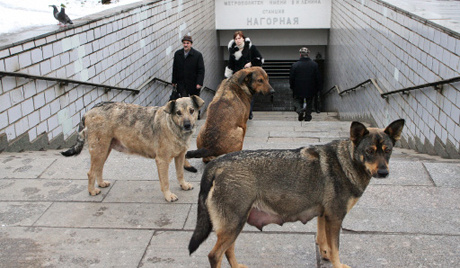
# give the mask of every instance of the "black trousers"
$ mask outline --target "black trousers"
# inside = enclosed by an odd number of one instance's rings
[[[306,118],[311,118],[311,113],[312,113],[314,97],[305,98],[303,97],[294,96],[294,105],[296,112],[300,114],[303,110],[302,111],[303,107],[305,101],[306,105],[304,112]]]

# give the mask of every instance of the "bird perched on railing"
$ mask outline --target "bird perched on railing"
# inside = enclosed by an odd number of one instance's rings
[[[73,23],[70,19],[66,13],[65,15],[65,10],[64,6],[61,5],[61,9],[60,13],[55,5],[50,5],[50,7],[53,7],[53,14],[56,19],[57,20],[59,21],[59,25],[62,27],[68,26],[66,25],[69,24],[73,24]]]

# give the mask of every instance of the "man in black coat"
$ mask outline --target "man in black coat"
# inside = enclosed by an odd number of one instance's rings
[[[302,47],[299,51],[300,55],[300,59],[291,66],[290,73],[290,87],[293,92],[294,102],[294,106],[298,115],[298,121],[309,121],[313,118],[311,117],[312,109],[313,101],[316,94],[320,89],[320,76],[318,66],[319,65],[309,57],[310,52],[307,47]],[[303,109],[304,101],[306,102],[306,107]]]
[[[174,55],[172,79],[172,84],[177,87],[177,91],[184,97],[192,95],[200,95],[200,91],[203,84],[205,72],[203,57],[200,52],[192,48],[193,42],[191,36],[185,35],[182,40],[183,49],[177,50]]]

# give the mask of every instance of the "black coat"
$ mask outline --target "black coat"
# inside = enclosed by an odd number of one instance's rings
[[[204,63],[202,54],[198,51],[192,48],[191,49],[186,59],[184,53],[184,49],[181,49],[175,52],[173,64],[172,83],[177,85],[179,87],[185,87],[186,91],[191,95],[198,95],[200,91],[196,89],[196,84],[203,86],[205,71]]]
[[[244,68],[247,63],[251,62],[253,67],[258,66],[262,66],[264,60],[262,56],[255,46],[251,42],[249,38],[245,38],[245,44],[241,53],[237,53],[240,49],[236,46],[236,42],[232,39],[229,43],[228,47],[229,51],[229,60],[228,65],[225,72],[225,77],[229,77],[236,72]]]
[[[293,91],[293,95],[298,97],[307,98],[313,97],[320,89],[321,85],[318,64],[309,58],[301,58],[291,66],[290,73],[290,87]]]

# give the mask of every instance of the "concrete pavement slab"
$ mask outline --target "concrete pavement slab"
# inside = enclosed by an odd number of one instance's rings
[[[3,201],[95,201],[97,202],[102,200],[103,195],[93,196],[89,196],[87,185],[87,180],[76,180],[54,179],[2,179],[0,182],[0,200]],[[103,188],[102,193],[105,194],[111,186],[107,188]]]
[[[118,180],[153,180],[158,181],[158,171],[154,159],[148,159],[140,156],[121,153],[116,151],[112,151],[104,166],[103,175],[104,180],[111,182]],[[56,161],[49,166],[42,174],[40,178],[63,178],[87,180],[87,173],[90,168],[90,156],[86,146],[80,155],[71,157],[57,156]],[[168,175],[171,182],[177,181],[174,160],[169,164],[169,170]],[[201,159],[191,159],[188,161],[200,171],[204,168]],[[193,173],[185,171],[188,180],[200,181],[198,173]]]
[[[0,267],[137,267],[146,249],[153,234],[153,231],[145,230],[121,230],[58,228],[31,228],[14,227],[10,228],[0,228]]]
[[[316,267],[316,261],[315,236],[308,234],[287,234],[265,233],[241,233],[236,241],[235,252],[236,257],[239,263],[252,267]],[[209,267],[208,254],[216,242],[216,236],[214,232],[210,234],[207,240],[203,242],[196,252],[190,256],[187,247],[193,232],[170,232],[166,231],[155,233],[140,266],[160,268],[165,267]],[[230,267],[224,256],[222,267]]]
[[[363,194],[356,206],[356,207],[360,206],[372,208],[378,207],[388,209],[396,208],[409,209],[447,209],[460,210],[460,196],[457,189],[453,188],[432,187],[422,186],[402,186],[396,185],[392,186],[388,185],[370,185]]]
[[[53,203],[49,202],[0,202],[0,227],[13,226],[32,226],[50,206]]]
[[[347,215],[343,223],[343,228],[349,230],[360,232],[398,233],[437,235],[460,235],[460,210],[440,209],[399,209],[395,208],[391,209],[354,207]]]
[[[0,178],[36,178],[40,176],[45,170],[49,166],[55,161],[55,156],[44,153],[0,153]]]
[[[446,187],[451,187],[460,188],[460,163],[423,163],[437,186]]]
[[[441,234],[460,235],[460,195],[456,194],[456,189],[452,188],[448,188],[407,186],[394,186],[370,185],[355,207],[349,212],[344,221],[343,228],[361,232],[373,232],[435,234]]]
[[[352,267],[381,268],[394,267],[416,268],[423,267],[456,267],[460,261],[460,254],[458,254],[460,249],[460,236],[454,236],[411,235],[404,235],[396,234],[392,235],[372,234],[342,234],[340,243],[340,258],[341,262]],[[331,262],[321,261],[320,268],[327,268],[332,267]]]
[[[293,132],[282,130],[284,131],[270,131],[270,138],[306,138],[306,137],[319,139],[323,137],[327,137],[330,133],[323,131],[318,132],[318,131],[313,132],[309,131],[297,131]],[[338,135],[333,135],[334,138],[339,138]]]
[[[103,202],[122,203],[120,202],[133,203],[152,203],[163,204],[166,202],[162,193],[159,181],[116,181],[110,191],[105,198]],[[194,189],[186,191],[182,190],[176,180],[171,182],[170,183],[170,191],[177,195],[179,199],[173,203],[182,203],[189,204],[197,202],[200,186],[199,182],[193,182]]]
[[[243,146],[243,150],[271,149],[293,149],[301,147],[319,143],[319,139],[313,138],[266,138],[260,138],[246,137]]]
[[[186,220],[189,214],[191,205],[187,204],[170,204],[165,202],[164,204],[126,203],[53,203],[50,207],[35,224],[36,226],[55,227],[93,228],[154,229],[183,229]]]

